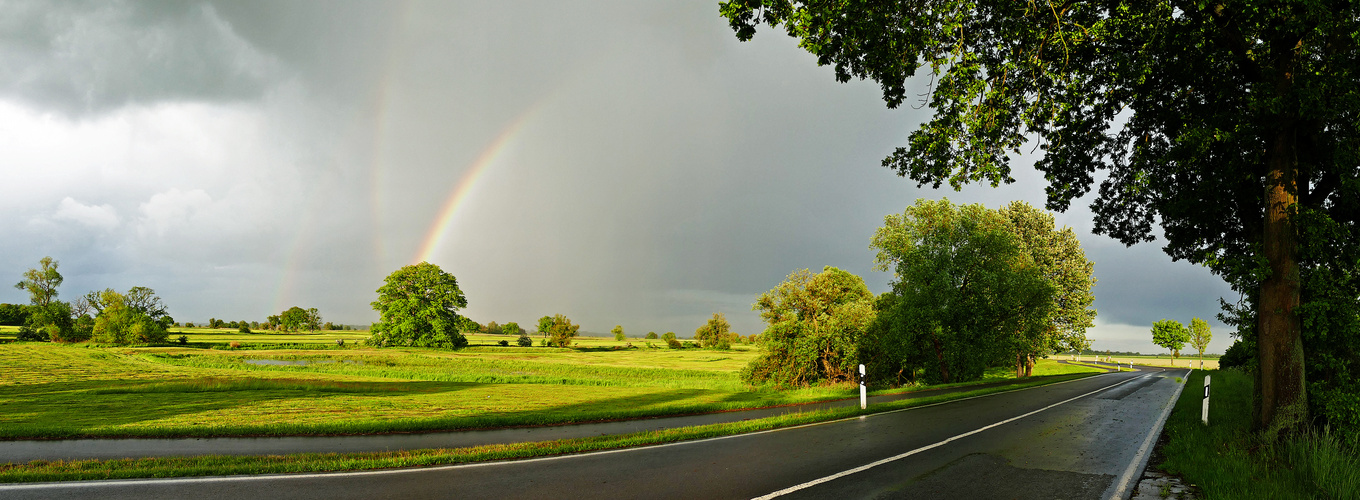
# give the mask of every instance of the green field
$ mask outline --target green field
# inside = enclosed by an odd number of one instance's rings
[[[314,334],[245,334],[203,330],[176,332],[190,338],[185,346],[137,347],[106,347],[44,343],[0,343],[0,435],[0,439],[138,436],[310,435],[425,431],[565,423],[736,409],[853,397],[858,389],[848,383],[794,390],[746,386],[737,375],[758,352],[747,345],[728,350],[646,348],[645,341],[584,338],[574,349],[503,347],[493,345],[509,336],[473,335],[473,347],[456,350],[357,347],[366,332],[326,332]],[[1035,375],[1096,371],[1043,360],[1036,368]],[[1009,369],[995,369],[982,382],[1008,378]],[[346,339],[345,347],[334,345],[337,338]]]

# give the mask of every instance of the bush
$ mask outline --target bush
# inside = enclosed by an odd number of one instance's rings
[[[229,347],[233,349],[239,349],[241,345],[239,342],[233,341],[229,343]]]
[[[188,337],[184,335],[182,335],[178,337],[177,341],[182,345],[187,344],[188,342]]]
[[[647,339],[657,339],[660,337],[654,332],[650,332],[644,337]]]
[[[679,349],[683,348],[683,344],[674,337],[670,337],[665,339],[669,348],[674,349]]]
[[[502,340],[498,342],[498,345],[503,347],[507,347],[509,346],[509,342],[506,340]]]
[[[732,335],[730,331],[730,325],[727,321],[722,313],[714,313],[713,317],[704,325],[696,329],[695,336],[696,341],[705,348],[724,350],[730,349]]]
[[[246,334],[250,334],[251,332],[250,328],[245,324],[240,324],[238,328],[238,332],[241,333]]]
[[[1225,351],[1224,355],[1219,358],[1219,365],[1220,369],[1235,368],[1250,372],[1255,368],[1255,357],[1256,348],[1253,342],[1238,339]]]
[[[46,329],[37,329],[26,326],[20,328],[18,335],[16,336],[16,340],[21,341],[48,341],[49,337]]]
[[[521,334],[518,338],[517,342],[520,347],[531,347],[533,344],[533,340],[527,335]]]

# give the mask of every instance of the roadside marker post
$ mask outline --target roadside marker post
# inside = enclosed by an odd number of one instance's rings
[[[1204,392],[1202,406],[1202,421],[1204,425],[1208,426],[1208,415],[1210,391],[1210,376],[1205,374],[1204,383]]]
[[[860,363],[859,368],[860,396],[861,409],[867,409],[867,396],[866,375],[865,366]]]

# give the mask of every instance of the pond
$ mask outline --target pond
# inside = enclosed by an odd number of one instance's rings
[[[338,361],[334,360],[287,360],[265,359],[245,359],[244,363],[255,365],[280,366],[304,366],[312,364],[327,364],[334,363],[355,364],[360,365],[365,364],[360,360],[342,360]]]

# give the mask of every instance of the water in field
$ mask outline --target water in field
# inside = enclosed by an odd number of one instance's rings
[[[356,364],[360,365],[364,364],[362,360],[288,360],[266,359],[245,359],[244,363],[255,365],[280,366],[303,366],[313,364],[326,364],[338,362],[348,364]]]

